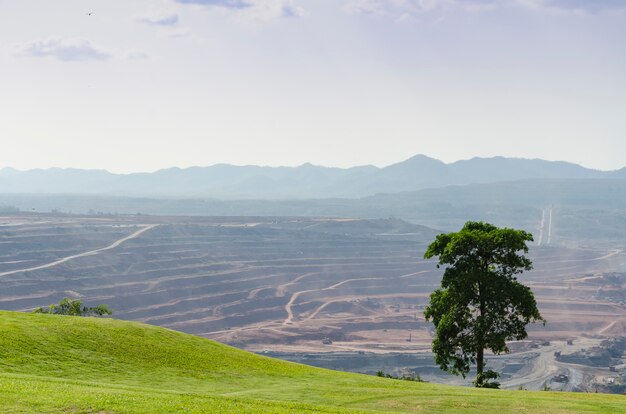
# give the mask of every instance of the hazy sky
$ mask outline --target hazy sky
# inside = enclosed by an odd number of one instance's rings
[[[566,160],[603,170],[626,167],[626,0],[133,0],[0,0],[0,166],[105,168],[115,172],[148,171],[171,166],[210,165],[214,163],[296,165],[306,162],[330,166],[385,165],[422,153],[446,161],[496,155]]]

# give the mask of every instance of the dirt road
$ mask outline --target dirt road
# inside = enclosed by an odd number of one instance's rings
[[[141,234],[158,226],[158,224],[144,225],[141,229],[135,232],[130,235],[118,240],[106,247],[85,252],[65,257],[46,264],[33,267],[8,271],[0,273],[0,277],[7,276],[13,274],[25,272],[29,272],[53,267],[77,258],[89,256],[101,253],[101,252],[117,248],[118,246],[127,241],[135,238],[141,235]]]
[[[537,237],[537,245],[541,246],[545,244],[549,245],[551,243],[552,235],[552,226],[553,208],[549,207],[542,210],[542,215],[539,229],[539,233]],[[546,237],[544,233],[548,233]]]
[[[516,356],[527,354],[537,354],[537,357],[531,361],[521,374],[512,379],[502,382],[502,388],[509,389],[515,389],[521,386],[522,387],[529,390],[538,390],[542,389],[544,385],[550,386],[551,378],[558,373],[562,373],[567,372],[569,379],[568,383],[562,388],[565,390],[584,389],[585,385],[584,376],[585,371],[593,371],[593,368],[556,361],[555,352],[570,353],[577,351],[599,345],[600,339],[581,338],[577,338],[573,345],[567,345],[565,341],[554,341],[550,346],[544,347],[539,350],[528,351],[524,353],[516,354]]]

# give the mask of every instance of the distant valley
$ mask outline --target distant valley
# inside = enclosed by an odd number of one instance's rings
[[[43,213],[105,215],[241,216],[283,216],[369,218],[396,218],[446,231],[458,229],[466,220],[485,220],[499,225],[523,228],[539,236],[538,227],[543,215],[551,211],[552,243],[573,246],[584,245],[589,246],[600,245],[609,247],[623,242],[623,235],[626,231],[626,179],[591,179],[537,179],[495,183],[460,185],[391,194],[381,194],[359,198],[335,198],[272,200],[265,199],[225,200],[198,197],[190,198],[126,197],[104,195],[24,194],[0,194],[0,212]]]

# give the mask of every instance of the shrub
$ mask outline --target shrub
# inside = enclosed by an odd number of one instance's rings
[[[68,298],[64,298],[57,304],[51,304],[48,308],[40,307],[34,310],[34,313],[39,313],[63,315],[78,316],[99,316],[112,315],[112,311],[108,305],[102,304],[95,307],[91,307],[83,306],[82,300],[72,300]]]

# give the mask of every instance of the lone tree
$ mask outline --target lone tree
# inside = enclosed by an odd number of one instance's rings
[[[493,381],[500,375],[491,370],[485,371],[484,350],[489,348],[494,354],[509,353],[506,340],[520,340],[527,337],[526,325],[532,322],[545,321],[539,312],[531,289],[517,281],[516,275],[532,268],[532,261],[519,252],[528,253],[527,241],[533,241],[532,235],[526,231],[497,227],[487,223],[470,221],[458,232],[438,235],[435,241],[430,244],[424,256],[428,259],[438,255],[439,261],[437,266],[446,265],[440,288],[433,292],[424,313],[427,320],[432,320],[436,328],[436,334],[432,346],[436,362],[442,369],[464,377],[469,373],[471,364],[476,364],[477,372],[475,387],[498,388],[500,383]]]

